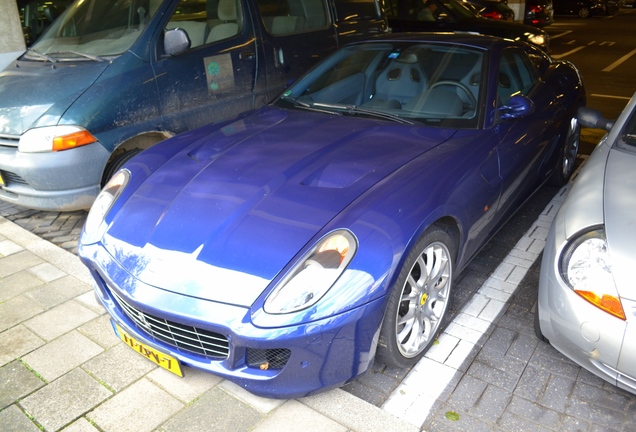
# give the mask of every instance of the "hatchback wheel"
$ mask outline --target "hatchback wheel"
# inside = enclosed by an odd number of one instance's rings
[[[451,298],[452,277],[455,245],[449,234],[439,227],[432,227],[420,238],[409,254],[392,289],[380,335],[378,347],[378,359],[384,363],[401,368],[410,367],[418,361],[434,341],[439,331]]]
[[[568,182],[575,168],[575,164],[580,144],[580,129],[581,129],[576,117],[573,117],[567,126],[567,131],[564,136],[564,139],[562,143],[561,152],[559,163],[551,179],[550,183],[557,186],[563,186]]]
[[[591,13],[589,8],[585,7],[581,7],[578,12],[578,16],[582,18],[586,18],[590,16]]]

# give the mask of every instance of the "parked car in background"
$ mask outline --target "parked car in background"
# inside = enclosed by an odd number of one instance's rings
[[[378,0],[285,0],[274,2],[267,0],[144,0],[134,1],[80,0],[68,7],[28,51],[0,72],[0,199],[29,208],[49,210],[72,210],[89,208],[103,185],[126,159],[166,138],[204,124],[226,120],[246,110],[261,106],[276,96],[287,84],[340,45],[387,31],[387,22]]]
[[[554,21],[553,17],[554,13],[553,0],[526,0],[525,4],[524,21],[525,24],[539,27],[544,27],[552,24]]]
[[[307,73],[271,104],[226,123],[204,126],[160,143],[129,160],[106,185],[90,211],[77,250],[95,280],[96,295],[112,317],[115,333],[131,347],[179,376],[184,365],[215,373],[260,396],[283,398],[300,397],[345,384],[369,369],[377,355],[382,363],[402,368],[414,365],[433,344],[448,312],[456,276],[528,197],[547,180],[563,185],[572,173],[580,135],[573,116],[585,102],[585,91],[578,72],[570,62],[554,61],[538,48],[521,42],[480,35],[439,33],[383,36],[344,47]]]
[[[515,17],[514,11],[503,1],[495,0],[463,0],[464,4],[468,4],[474,6],[475,10],[483,17],[500,20],[509,21],[514,21]]]
[[[632,393],[636,393],[636,287],[634,283],[634,270],[636,266],[636,226],[633,221],[636,210],[636,186],[634,173],[636,169],[636,94],[629,102],[616,122],[603,119],[600,113],[588,109],[579,111],[579,124],[586,127],[603,128],[609,131],[591,154],[574,183],[569,194],[552,223],[541,264],[538,305],[535,318],[535,329],[538,337],[547,341],[560,352],[592,373],[617,386]]]
[[[450,31],[473,32],[519,40],[531,43],[549,52],[549,37],[546,32],[536,27],[499,20],[494,20],[483,18],[459,1],[453,0],[428,0],[427,5],[433,5],[435,12],[433,13],[434,21],[425,21],[417,18],[425,4],[420,0],[384,0],[384,6],[392,32],[437,32]]]
[[[591,16],[608,15],[616,14],[619,10],[619,4],[618,0],[553,0],[554,8],[554,13],[558,15],[577,15],[582,18],[586,18]]]

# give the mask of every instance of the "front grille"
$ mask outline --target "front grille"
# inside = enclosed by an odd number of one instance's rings
[[[0,135],[0,146],[8,147],[17,148],[19,144],[19,136],[7,135]]]
[[[130,305],[119,296],[115,292],[111,290],[113,296],[123,311],[136,325],[140,329],[157,340],[175,347],[179,350],[204,356],[215,360],[228,358],[229,353],[229,344],[227,338],[218,333],[170,321],[150,315],[139,310]]]
[[[246,364],[251,367],[257,367],[265,370],[270,369],[282,369],[286,364],[290,357],[291,353],[290,349],[277,348],[279,349],[247,349],[246,360]]]
[[[23,178],[16,174],[8,171],[0,171],[0,175],[1,175],[3,179],[5,184],[10,185],[15,184],[19,184],[28,186],[28,184]]]

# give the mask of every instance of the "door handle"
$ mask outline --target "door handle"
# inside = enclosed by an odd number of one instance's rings
[[[255,53],[251,51],[247,51],[239,54],[239,59],[242,60],[253,60],[255,57]]]

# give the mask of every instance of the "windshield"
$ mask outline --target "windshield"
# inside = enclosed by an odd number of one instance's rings
[[[161,2],[157,0],[78,0],[69,7],[64,13],[60,15],[26,55],[28,59],[56,61],[86,59],[96,60],[104,56],[116,56],[128,50],[145,28]]]
[[[476,128],[480,117],[482,90],[481,77],[487,75],[482,71],[484,54],[481,50],[453,44],[417,43],[400,42],[395,44],[383,43],[368,43],[351,46],[341,50],[320,64],[283,95],[276,104],[284,108],[306,109],[343,115],[373,116],[390,121],[419,122],[446,127]]]
[[[426,20],[424,10],[430,9],[433,21],[450,19],[457,20],[467,19],[477,17],[477,13],[460,2],[453,0],[386,0],[385,5],[386,14],[390,18],[394,18],[410,20]]]
[[[634,110],[631,115],[619,137],[617,141],[618,146],[622,148],[629,148],[630,151],[634,151],[636,147],[636,110]]]

